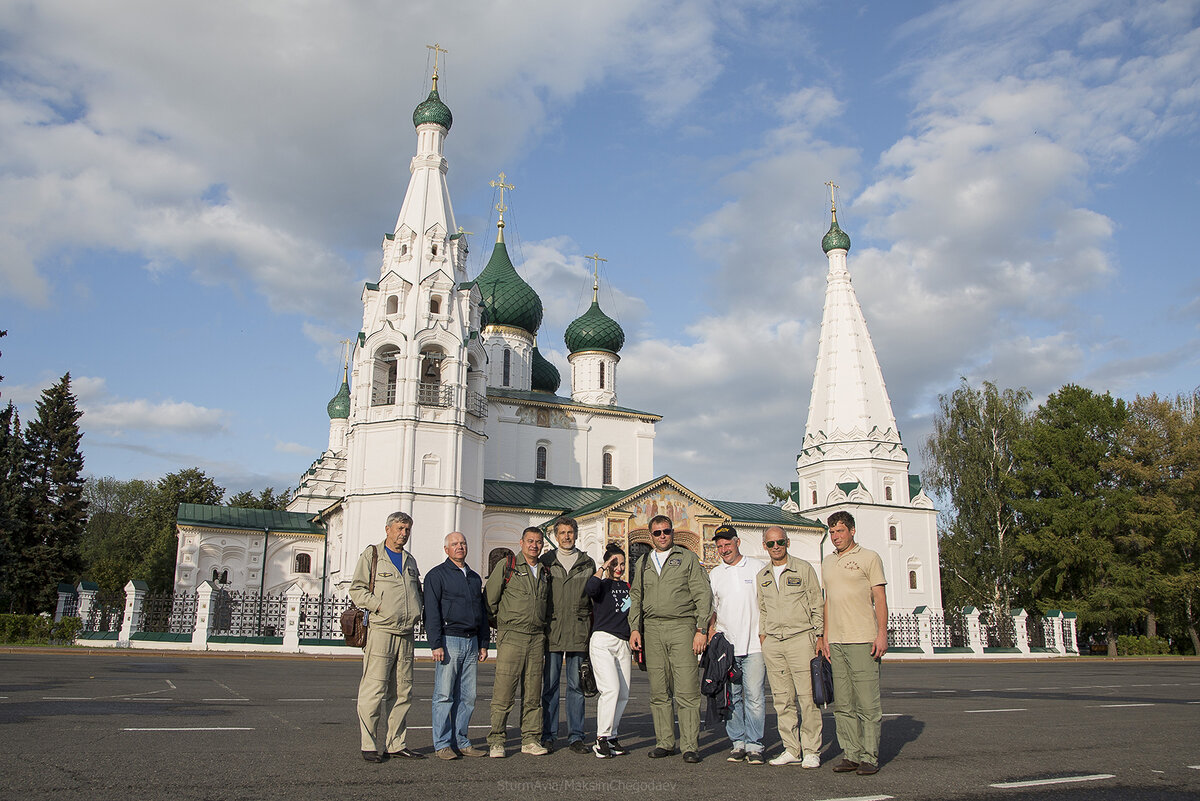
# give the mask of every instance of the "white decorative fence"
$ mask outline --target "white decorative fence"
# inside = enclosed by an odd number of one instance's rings
[[[106,596],[93,584],[82,582],[75,588],[60,584],[56,621],[72,611],[84,622],[78,642],[95,646],[315,653],[358,653],[344,644],[340,631],[340,615],[353,604],[346,598],[305,595],[296,585],[279,594],[225,591],[205,581],[195,593],[149,593],[145,582],[129,581],[122,596]],[[932,610],[922,606],[910,612],[889,613],[889,658],[1015,658],[1077,655],[1076,614],[1051,610],[1041,617],[1019,609],[1006,613],[982,612],[969,606],[961,610]],[[422,628],[416,631],[418,649],[426,642]]]

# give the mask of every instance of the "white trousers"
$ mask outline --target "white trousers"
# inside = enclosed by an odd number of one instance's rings
[[[589,654],[599,692],[597,707],[597,738],[617,738],[620,720],[628,700],[631,674],[631,652],[628,641],[619,638],[607,632],[594,631],[589,642]]]

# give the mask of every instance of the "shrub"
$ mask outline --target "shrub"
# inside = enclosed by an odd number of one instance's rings
[[[0,643],[10,644],[17,643],[33,644],[72,643],[82,628],[82,621],[76,617],[67,617],[56,623],[49,616],[35,615],[0,614]]]
[[[1141,635],[1122,635],[1117,637],[1117,651],[1120,656],[1151,655],[1170,654],[1170,643],[1164,638],[1156,636],[1152,637]]]

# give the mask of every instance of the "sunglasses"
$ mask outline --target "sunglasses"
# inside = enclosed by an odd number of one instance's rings
[[[660,530],[651,532],[651,536],[665,536],[669,535],[673,533],[673,529],[670,528]]]
[[[778,546],[782,547],[787,546],[789,541],[786,539],[782,539],[778,540],[771,540],[763,542],[766,548],[772,548]]]

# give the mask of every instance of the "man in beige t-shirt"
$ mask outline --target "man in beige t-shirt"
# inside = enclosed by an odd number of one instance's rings
[[[820,647],[832,663],[834,680],[834,715],[838,738],[844,753],[843,759],[833,767],[834,772],[868,775],[878,772],[878,755],[882,714],[880,700],[879,663],[887,648],[887,608],[885,591],[886,581],[878,554],[857,544],[854,539],[855,523],[849,512],[839,511],[828,517],[829,534],[836,550],[822,561],[822,577],[825,590],[824,637]]]

